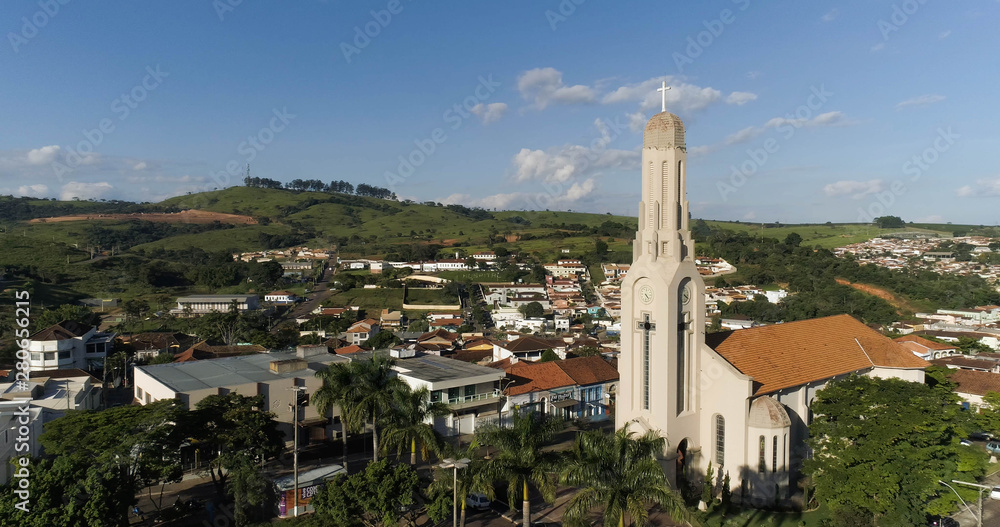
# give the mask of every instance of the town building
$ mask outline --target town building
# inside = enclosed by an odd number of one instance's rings
[[[236,295],[191,295],[177,298],[177,307],[170,310],[171,314],[179,316],[202,315],[215,312],[224,313],[229,311],[234,302],[239,312],[259,309],[259,297],[254,294],[238,294]]]
[[[112,350],[115,334],[99,332],[96,327],[65,320],[35,333],[28,339],[29,367],[31,372],[72,368],[89,371],[100,370],[104,368],[105,359]]]

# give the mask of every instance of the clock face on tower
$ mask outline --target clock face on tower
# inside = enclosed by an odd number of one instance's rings
[[[682,303],[686,305],[690,302],[691,298],[692,290],[692,285],[689,283],[684,286],[681,293],[681,297]]]
[[[654,292],[652,287],[648,285],[643,285],[639,290],[639,300],[645,304],[649,304],[653,301]]]

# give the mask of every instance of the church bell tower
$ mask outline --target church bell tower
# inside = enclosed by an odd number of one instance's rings
[[[689,207],[686,197],[686,150],[684,125],[680,118],[665,109],[667,86],[663,85],[664,110],[649,120],[644,131],[641,168],[642,179],[638,229],[633,246],[633,263],[622,283],[621,354],[619,363],[620,385],[616,403],[616,427],[633,420],[632,429],[638,432],[652,429],[666,435],[673,448],[691,449],[700,446],[699,419],[699,357],[704,341],[705,321],[704,284],[694,263],[694,244],[689,228]]]

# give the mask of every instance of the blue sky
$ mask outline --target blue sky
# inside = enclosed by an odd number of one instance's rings
[[[994,90],[998,76],[1000,3],[995,0],[944,1],[938,0],[814,2],[731,0],[696,2],[569,0],[470,2],[408,0],[83,2],[78,0],[4,1],[0,24],[5,39],[0,45],[0,193],[70,198],[118,198],[147,201],[239,183],[248,160],[253,175],[287,181],[296,178],[347,181],[391,187],[400,197],[506,209],[553,209],[636,214],[640,180],[638,165],[642,124],[660,109],[659,83],[669,82],[668,109],[685,119],[689,152],[688,194],[696,218],[792,222],[857,221],[888,213],[912,221],[1000,224],[1000,171],[995,163],[998,128]]]

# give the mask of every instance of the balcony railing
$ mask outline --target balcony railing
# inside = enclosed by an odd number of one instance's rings
[[[491,399],[496,399],[500,397],[500,393],[498,390],[470,395],[444,399],[441,401],[453,405],[486,400]]]

